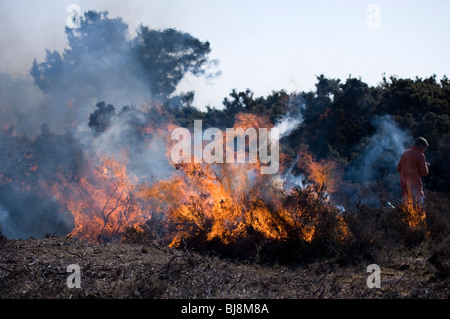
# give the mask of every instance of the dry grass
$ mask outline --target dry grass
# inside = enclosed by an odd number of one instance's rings
[[[13,240],[1,243],[0,276],[0,298],[181,298],[410,298],[446,298],[450,297],[448,277],[442,277],[439,269],[431,262],[428,244],[423,243],[415,249],[401,255],[398,254],[387,263],[379,263],[382,270],[382,289],[369,289],[366,285],[368,263],[348,264],[342,265],[334,259],[318,260],[293,267],[278,265],[261,265],[220,258],[209,254],[201,254],[187,250],[161,248],[154,245],[126,244],[122,243],[98,244],[90,244],[58,238]],[[65,283],[69,274],[66,272],[67,266],[75,263],[81,267],[81,288],[69,289]]]
[[[293,238],[280,242],[268,241],[255,232],[229,246],[214,241],[206,242],[197,237],[183,243],[183,247],[172,249],[133,229],[128,230],[126,241],[98,244],[92,244],[76,240],[53,237],[43,239],[9,240],[0,235],[0,298],[223,298],[450,298],[450,234],[449,201],[448,197],[430,193],[426,205],[426,229],[412,230],[405,225],[402,208],[372,208],[360,205],[357,211],[345,213],[344,217],[351,235],[344,241],[338,239],[335,215],[333,211],[310,207],[324,213],[318,236],[310,243]],[[366,284],[367,276],[366,267],[374,262],[381,267],[381,289],[369,289]],[[81,288],[69,289],[65,283],[69,274],[66,270],[69,264],[78,264],[81,269]]]

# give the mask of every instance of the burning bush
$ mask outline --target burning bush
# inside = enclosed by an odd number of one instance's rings
[[[288,192],[282,189],[259,183],[253,188],[244,193],[228,192],[226,180],[231,177],[223,176],[219,179],[209,171],[202,170],[199,165],[190,166],[188,174],[157,185],[145,191],[148,197],[159,196],[166,204],[170,203],[166,221],[169,229],[161,241],[170,238],[171,246],[179,246],[205,250],[214,250],[224,256],[251,259],[261,262],[265,261],[292,262],[313,254],[319,255],[336,254],[350,234],[339,209],[330,201],[324,185],[311,184],[306,187],[296,187]],[[267,192],[260,192],[263,187]]]

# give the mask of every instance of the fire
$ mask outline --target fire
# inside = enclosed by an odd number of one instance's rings
[[[257,174],[261,162],[256,163],[230,164],[196,164],[190,163],[174,164],[178,172],[170,179],[156,183],[143,190],[143,196],[158,203],[158,210],[167,211],[168,223],[174,225],[176,234],[170,245],[175,246],[179,245],[183,239],[198,236],[204,236],[206,240],[218,239],[225,245],[248,235],[250,231],[257,231],[265,237],[274,240],[283,240],[292,236],[294,230],[295,235],[304,240],[311,242],[314,237],[316,225],[320,222],[316,212],[312,214],[305,207],[283,204],[287,194],[276,181],[278,176]],[[307,158],[308,172],[313,176],[312,180],[318,184],[330,184],[336,176],[329,176],[335,167],[331,164],[318,163]],[[241,114],[237,114],[235,127],[245,128],[256,126],[271,126],[268,119],[251,114]],[[343,239],[349,233],[341,216],[339,222]]]
[[[141,181],[126,169],[129,160],[127,152],[123,152],[116,156],[93,156],[80,175],[73,177],[59,175],[59,181],[50,185],[53,194],[73,214],[75,226],[71,234],[81,239],[95,242],[121,238],[129,227],[140,229],[152,216],[155,211],[164,215],[163,222],[168,231],[164,235],[172,247],[178,246],[185,240],[194,239],[208,241],[217,240],[224,244],[229,244],[256,232],[269,240],[282,241],[291,238],[313,241],[322,222],[321,218],[322,210],[329,211],[332,204],[327,196],[323,196],[323,188],[333,189],[337,181],[336,165],[331,162],[315,161],[308,153],[302,154],[301,166],[315,186],[302,190],[285,190],[280,175],[284,169],[280,166],[280,173],[272,175],[259,174],[260,161],[235,164],[225,163],[172,163],[174,171],[171,177],[159,180]],[[168,149],[165,156],[170,157],[170,148],[173,144],[167,134],[176,126],[171,123],[157,127],[155,123],[149,122],[147,126],[138,129],[146,137],[157,137],[165,141]],[[269,119],[261,116],[240,113],[236,117],[235,128],[264,127],[274,127]],[[349,234],[342,216],[336,216],[339,226],[342,240]]]
[[[300,159],[298,166],[306,172],[310,180],[320,186],[326,186],[327,192],[332,193],[336,191],[338,186],[338,182],[341,178],[342,173],[341,170],[336,163],[330,160],[323,160],[317,161],[311,154],[307,152],[302,150],[299,154]]]
[[[266,182],[263,177],[255,173],[260,164],[256,163],[234,164],[200,164],[190,163],[174,164],[178,171],[169,181],[160,181],[144,190],[145,197],[160,202],[159,210],[168,209],[169,224],[175,225],[176,233],[170,246],[176,246],[184,237],[204,233],[208,241],[217,238],[225,244],[229,243],[244,235],[249,224],[269,238],[279,238],[287,235],[268,225],[271,219],[269,209],[262,202],[256,188]],[[255,115],[239,114],[236,120],[235,128],[257,127],[267,125],[268,120]]]
[[[203,167],[199,164],[181,164],[177,166],[180,172],[167,181],[161,181],[144,190],[145,196],[157,202],[159,211],[167,209],[170,222],[175,228],[178,234],[173,239],[171,246],[176,245],[185,236],[207,231],[207,239],[210,240],[215,237],[220,237],[224,243],[229,243],[239,232],[243,218],[243,213],[239,198],[239,191],[232,189],[233,183],[229,180],[230,176],[225,176],[221,179],[209,164]],[[233,193],[238,197],[233,199]]]
[[[53,192],[60,202],[64,203],[75,219],[75,227],[71,234],[79,238],[94,242],[110,239],[120,235],[128,227],[145,222],[146,215],[142,210],[134,194],[137,178],[128,175],[123,154],[119,159],[115,158],[102,157],[97,167],[91,167],[89,173],[71,180],[60,175],[61,185],[52,185]]]
[[[403,203],[401,208],[404,214],[403,220],[411,229],[416,230],[424,230],[426,226],[426,216],[424,208],[421,204],[415,203],[412,198],[407,198]]]

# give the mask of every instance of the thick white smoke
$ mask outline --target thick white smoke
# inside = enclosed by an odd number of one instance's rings
[[[359,157],[355,160],[355,164],[349,169],[348,174],[355,180],[362,182],[371,182],[377,180],[383,175],[395,173],[397,163],[408,144],[412,142],[412,138],[409,132],[402,130],[390,115],[383,115],[385,116],[376,117],[372,120],[372,124],[376,129],[375,133],[364,146],[364,150]]]
[[[135,38],[131,38],[128,33],[128,25],[119,18],[108,18],[108,12],[87,11],[84,15],[79,29],[65,28],[69,47],[62,52],[47,50],[44,61],[30,61],[30,76],[24,79],[12,79],[9,75],[0,73],[0,205],[0,220],[5,234],[10,237],[42,236],[46,233],[66,234],[73,226],[73,217],[51,193],[51,185],[59,182],[61,176],[72,181],[90,168],[91,162],[101,158],[125,153],[127,157],[127,172],[142,181],[154,180],[167,178],[175,170],[167,163],[165,141],[157,134],[145,134],[141,131],[148,125],[158,126],[169,121],[153,109],[154,105],[170,104],[172,94],[187,72],[209,78],[214,77],[207,66],[216,66],[218,61],[209,61],[208,56],[210,49],[208,42],[202,42],[189,34],[172,29],[162,30],[152,30],[144,26],[140,27]]]

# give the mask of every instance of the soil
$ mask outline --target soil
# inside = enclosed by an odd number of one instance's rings
[[[361,298],[365,299],[380,298],[425,298],[438,299],[450,297],[448,276],[439,276],[435,266],[430,260],[431,254],[428,249],[426,241],[419,246],[396,255],[379,265],[381,270],[381,288],[371,288],[367,287],[367,280],[370,275],[367,271],[368,262],[360,261],[354,264],[345,264],[333,259],[311,261],[293,266],[279,265],[264,265],[222,258],[210,253],[201,253],[183,249],[175,249],[149,244],[111,243],[93,244],[71,239],[54,237],[42,239],[12,240],[3,239],[0,243],[0,298],[8,299],[21,298],[41,299],[98,298],[154,298],[158,299],[195,298],[262,298],[266,299],[287,298],[293,299],[316,298]],[[81,288],[68,288],[68,279],[73,273],[67,271],[68,265],[77,264],[80,268]]]

